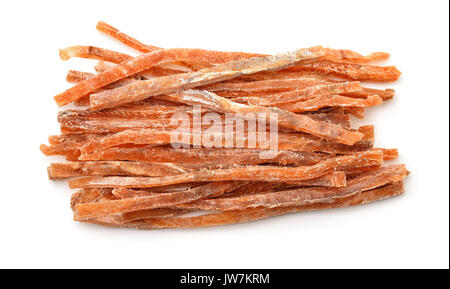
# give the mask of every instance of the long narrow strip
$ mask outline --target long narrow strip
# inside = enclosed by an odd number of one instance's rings
[[[79,176],[95,175],[106,176],[116,175],[133,176],[161,176],[186,173],[190,171],[189,167],[184,167],[183,165],[166,163],[135,162],[121,161],[99,161],[97,162],[81,162],[59,163],[52,163],[48,168],[48,174],[50,179],[56,179],[69,178]]]
[[[203,200],[199,200],[188,204],[180,205],[179,208],[207,210],[242,210],[257,207],[267,207],[271,208],[275,207],[286,206],[300,205],[317,202],[326,202],[334,198],[341,197],[380,187],[389,183],[398,182],[405,178],[408,173],[404,165],[391,165],[389,166],[383,166],[373,170],[363,173],[347,182],[347,186],[340,188],[304,188],[293,190],[273,192],[262,194],[234,197]]]
[[[290,103],[307,100],[315,97],[331,95],[335,95],[344,93],[348,93],[362,91],[362,87],[361,87],[359,82],[341,82],[343,83],[323,84],[317,85],[305,88],[301,90],[291,91],[278,94],[272,94],[265,97],[249,97],[248,102],[255,105],[269,106],[273,106],[279,104]]]
[[[87,218],[121,213],[147,209],[162,208],[166,208],[174,206],[178,204],[186,203],[209,196],[227,192],[239,187],[242,183],[231,181],[230,182],[212,183],[190,190],[179,192],[165,193],[144,197],[128,199],[106,201],[91,203],[80,203],[75,205],[75,214],[76,218]]]
[[[70,180],[68,185],[72,188],[111,187],[147,188],[181,183],[194,182],[227,181],[231,180],[254,181],[300,181],[319,177],[333,170],[344,170],[348,167],[355,167],[379,165],[383,163],[383,155],[381,150],[370,150],[349,155],[328,159],[311,166],[289,167],[261,166],[251,166],[226,169],[211,170],[203,172],[195,172],[184,174],[162,177],[147,178],[145,177],[88,177]]]
[[[284,110],[272,107],[252,106],[236,103],[225,98],[219,96],[211,92],[194,90],[188,90],[181,92],[171,93],[167,95],[167,99],[180,102],[191,105],[200,105],[205,108],[220,112],[240,114],[245,118],[246,115],[264,115],[269,122],[273,119],[273,115],[276,114],[276,120],[279,126],[289,128],[298,131],[309,133],[316,136],[323,137],[329,140],[349,145],[351,145],[362,139],[363,135],[358,132],[353,132],[332,124],[315,121],[306,115],[300,115]]]
[[[95,110],[104,108],[117,106],[126,103],[140,100],[152,96],[168,93],[179,90],[208,84],[234,78],[242,75],[265,71],[275,70],[293,66],[300,63],[317,59],[321,55],[312,53],[307,49],[300,49],[295,51],[283,54],[272,56],[260,57],[228,62],[194,72],[161,77],[149,80],[146,80],[120,88],[91,95],[91,109]],[[118,65],[112,69],[100,74],[98,79],[95,77],[85,81],[86,82],[92,79],[88,84],[96,84],[97,88],[119,79],[138,72],[155,65],[164,60],[184,60],[188,58],[198,59],[205,58],[207,51],[180,49],[169,49],[152,53],[138,57],[131,61],[123,64]],[[57,103],[65,103],[59,101],[66,98],[71,99],[70,95],[78,98],[91,92],[87,89],[81,90],[83,82],[74,87],[79,86],[80,90],[75,89],[69,90],[62,94],[56,97]]]
[[[122,131],[115,134],[89,140],[81,149],[81,154],[88,154],[98,150],[102,150],[124,144],[149,145],[168,145],[176,143],[181,145],[191,147],[198,145],[205,147],[214,147],[209,139],[214,138],[214,146],[222,148],[236,148],[267,149],[269,146],[269,141],[258,141],[255,134],[253,138],[247,131],[239,134],[234,130],[231,132],[223,131],[224,127],[220,127],[221,130],[212,132],[202,131],[195,133],[188,130],[181,132],[171,130],[167,131],[156,129],[131,129]],[[282,150],[303,151],[329,151],[333,146],[338,147],[343,147],[338,144],[332,144],[325,142],[321,139],[307,134],[291,133],[278,133],[277,138],[277,148]],[[372,146],[373,141],[371,139],[367,146]],[[366,127],[363,127],[363,133]],[[355,103],[357,99],[353,99]],[[373,126],[369,128],[373,130]],[[178,137],[182,135],[181,139]]]
[[[256,208],[245,210],[233,211],[229,211],[192,217],[162,218],[150,218],[129,223],[124,225],[104,222],[99,222],[94,219],[81,220],[85,222],[109,226],[122,226],[130,228],[145,229],[178,228],[194,228],[224,225],[240,223],[254,221],[295,212],[345,207],[364,204],[393,197],[402,194],[404,191],[402,183],[396,183],[387,186],[368,191],[363,192],[346,197],[336,199],[331,202],[309,204],[300,206],[280,207],[270,209],[266,208]]]
[[[103,134],[106,133],[115,133],[135,128],[148,129],[157,129],[170,131],[179,128],[179,124],[171,123],[169,113],[160,115],[159,118],[151,111],[124,111],[122,115],[118,110],[116,116],[106,117],[101,116],[101,114],[95,115],[76,116],[76,115],[62,117],[60,120],[60,126],[61,132],[65,134],[76,133]],[[307,115],[314,120],[321,121],[335,125],[338,125],[346,129],[350,128],[350,118],[348,115],[339,113],[319,113]],[[211,127],[211,124],[203,122],[194,122],[190,116],[190,127],[196,126],[201,127],[202,131]],[[292,130],[285,128],[278,128],[278,132],[292,132]],[[222,114],[221,118],[223,119],[222,126],[224,130],[227,123]]]
[[[291,104],[287,104],[275,105],[282,109],[288,110],[292,112],[298,113],[310,111],[316,111],[322,108],[327,107],[342,107],[363,108],[381,105],[383,101],[378,95],[370,95],[367,99],[353,98],[337,95],[323,95],[309,100],[296,102]]]

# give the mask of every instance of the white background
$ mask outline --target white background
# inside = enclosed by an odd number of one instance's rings
[[[359,268],[449,267],[449,159],[449,82],[448,1],[178,1],[2,1],[0,5],[1,53],[1,133],[0,240],[0,267],[129,267],[174,268],[183,267],[234,268],[294,268],[355,267]],[[94,45],[130,53],[136,53],[96,31],[95,26],[98,20],[103,20],[147,43],[164,47],[184,47],[268,53],[282,52],[314,45],[353,49],[362,53],[385,51],[392,53],[388,64],[395,64],[403,73],[400,81],[386,86],[396,88],[397,93],[394,100],[369,110],[363,123],[376,124],[376,146],[396,147],[401,151],[399,162],[406,163],[411,174],[405,182],[406,192],[403,196],[377,203],[351,208],[294,214],[246,224],[189,230],[140,231],[128,229],[114,229],[73,222],[69,206],[70,190],[65,182],[52,182],[47,179],[46,167],[51,160],[40,153],[39,144],[46,143],[47,135],[59,133],[56,120],[57,108],[51,97],[70,86],[64,80],[68,69],[92,69],[94,61],[75,59],[64,62],[58,59],[58,48],[77,44]]]

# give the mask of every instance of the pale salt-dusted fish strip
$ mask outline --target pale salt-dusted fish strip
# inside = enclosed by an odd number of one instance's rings
[[[129,129],[110,135],[98,138],[94,138],[86,142],[81,149],[81,154],[88,154],[98,150],[102,150],[124,144],[147,145],[169,145],[173,143],[173,134],[178,137],[178,133],[171,131],[166,131],[155,129]],[[269,142],[252,141],[252,137],[245,130],[242,135],[237,135],[236,131],[229,133],[220,131],[216,132],[211,132],[201,131],[197,133],[188,130],[183,132],[183,139],[178,139],[176,143],[192,146],[196,144],[206,145],[205,141],[213,137],[220,141],[219,145],[223,148],[244,148],[267,149]],[[303,151],[330,151],[335,144],[331,144],[311,135],[294,133],[278,133],[277,138],[277,148],[282,150]],[[367,133],[367,127],[363,127],[361,133]],[[370,146],[374,143],[369,139],[368,145]],[[232,140],[228,144],[227,138]],[[368,128],[373,130],[372,125]],[[360,141],[358,144],[363,145]]]
[[[302,186],[303,187],[307,186],[316,187],[346,187],[346,173],[342,171],[333,171],[317,178],[306,180],[294,182],[251,182],[229,193],[222,195],[221,198],[236,197],[241,196],[258,194],[270,192]]]
[[[271,56],[253,58],[235,61],[230,61],[213,67],[202,69],[198,71],[156,78],[135,83],[122,88],[99,93],[91,95],[91,109],[95,110],[104,108],[117,106],[126,103],[140,100],[152,96],[168,93],[179,90],[213,83],[234,78],[241,75],[250,74],[262,71],[275,70],[289,67],[302,62],[312,61],[321,55],[311,53],[308,49],[300,49],[293,52]],[[156,64],[163,59],[186,60],[188,55],[191,57],[201,56],[205,57],[205,51],[180,49],[170,49],[147,54],[136,58],[128,63],[118,65],[112,69],[100,74],[98,79],[92,78],[84,82],[86,82],[92,79],[91,83],[101,83],[103,87],[112,78],[111,82],[115,81],[116,71],[119,79],[141,71]],[[72,92],[76,92],[76,99],[93,91],[81,90],[83,87],[80,82],[78,89],[69,90],[56,97],[57,102],[64,103],[58,100],[66,98],[70,99]],[[107,81],[98,82],[99,79]]]
[[[212,92],[193,90],[188,90],[181,92],[171,93],[166,96],[168,100],[180,102],[191,105],[198,105],[219,112],[240,114],[244,116],[248,114],[264,114],[269,122],[272,120],[273,114],[276,114],[277,118],[276,120],[279,126],[308,133],[319,137],[323,137],[329,140],[349,145],[351,145],[362,139],[363,135],[358,132],[353,132],[332,124],[316,121],[305,115],[300,115],[284,110],[272,107],[252,106],[236,103],[225,98],[218,96]]]
[[[311,111],[315,111],[325,107],[342,107],[363,108],[381,105],[383,101],[378,95],[370,95],[367,99],[353,98],[337,95],[323,95],[305,101],[301,101],[293,103],[274,104],[281,109],[288,110],[292,112],[298,113]],[[253,102],[253,99],[248,101]]]
[[[274,106],[278,104],[292,103],[295,102],[302,101],[321,96],[330,95],[337,95],[343,93],[345,93],[361,91],[362,89],[359,82],[343,82],[341,83],[325,84],[321,84],[305,88],[304,89],[291,91],[268,95],[264,97],[249,97],[247,101],[251,104],[265,106]]]
[[[250,181],[277,181],[281,182],[306,180],[319,177],[333,170],[344,170],[348,167],[352,167],[369,166],[382,164],[383,160],[383,155],[381,150],[370,150],[350,155],[327,159],[311,166],[289,167],[261,166],[252,166],[213,170],[162,177],[147,178],[145,177],[88,177],[70,180],[68,185],[72,188],[101,187],[148,188],[180,183],[193,182],[227,181],[231,180]]]
[[[137,198],[126,199],[89,203],[76,203],[74,212],[76,218],[88,218],[109,215],[146,209],[165,208],[169,208],[178,204],[190,202],[213,195],[227,192],[241,186],[241,183],[232,181],[228,182],[212,183],[189,190],[180,192],[168,193],[163,193],[155,195]]]
[[[86,72],[74,70],[69,70],[66,76],[66,81],[69,82],[74,83],[78,83],[90,78],[91,78],[96,75],[93,73]]]
[[[266,163],[289,164],[307,165],[314,164],[331,156],[325,153],[312,152],[278,151],[275,157],[268,159],[264,159],[259,156],[265,151],[252,149],[210,149],[206,148],[184,149],[183,148],[177,149],[165,147],[144,147],[126,148],[118,147],[95,152],[91,154],[78,156],[80,160],[88,161],[103,160],[122,160],[139,161],[183,163],[223,164],[257,164]]]
[[[287,187],[307,186],[316,187],[345,187],[347,183],[346,180],[346,173],[343,171],[334,171],[329,173],[328,173],[317,178],[306,180],[301,181],[287,182],[285,183]]]
[[[192,217],[162,218],[152,218],[140,220],[125,224],[103,222],[94,218],[90,219],[80,220],[83,222],[116,227],[120,226],[129,228],[146,229],[179,228],[194,228],[234,224],[259,220],[267,218],[296,212],[345,207],[364,204],[393,197],[402,194],[404,191],[402,182],[392,184],[382,187],[341,198],[334,199],[330,202],[316,203],[298,206],[267,208],[257,208],[235,211],[229,211]]]
[[[390,166],[384,166],[368,172],[363,173],[356,177],[348,181],[346,187],[336,188],[304,188],[292,190],[288,190],[245,196],[199,200],[186,204],[177,206],[180,208],[195,209],[204,210],[244,210],[249,208],[262,207],[266,207],[270,208],[284,206],[303,205],[308,203],[321,202],[326,202],[333,198],[341,197],[376,188],[390,183],[402,181],[408,173],[404,165],[392,165]]]
[[[59,106],[65,105],[93,92],[98,89],[106,85],[121,79],[140,72],[162,63],[188,59],[193,59],[202,60],[206,59],[212,62],[222,63],[228,60],[239,59],[241,54],[234,55],[229,53],[224,56],[222,52],[208,51],[197,49],[169,49],[165,50],[160,50],[142,55],[117,65],[108,70],[82,82],[53,97]],[[289,66],[288,63],[292,65],[307,57],[312,57],[314,54],[304,54],[303,58],[297,57],[296,62],[292,60],[292,53],[281,58],[272,57],[280,62],[278,64],[280,68]],[[237,61],[236,64],[243,62],[249,62],[254,64],[258,61],[242,60],[244,61]],[[260,68],[260,71],[270,69],[271,65],[266,69]],[[292,64],[286,62],[287,59],[291,60]],[[228,65],[227,68],[236,68],[236,67]],[[212,71],[220,72],[220,68]],[[246,67],[240,67],[243,69],[249,69]],[[140,100],[135,98],[133,101]],[[218,65],[219,68],[224,65]],[[221,78],[223,80],[228,78]],[[190,77],[190,74],[186,79]]]

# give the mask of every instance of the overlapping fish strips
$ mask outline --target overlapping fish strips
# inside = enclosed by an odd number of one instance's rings
[[[334,49],[317,46],[275,55],[241,52],[227,52],[198,49],[166,49],[142,43],[104,22],[98,22],[97,29],[143,54],[135,56],[93,46],[74,46],[59,50],[63,61],[75,57],[98,60],[94,73],[70,70],[65,79],[75,85],[54,97],[58,105],[65,107],[57,114],[62,134],[48,137],[49,145],[40,145],[44,155],[63,155],[68,162],[50,164],[47,170],[51,180],[69,179],[69,187],[77,190],[72,196],[70,205],[77,221],[109,226],[145,229],[202,227],[247,222],[294,212],[335,208],[357,205],[393,197],[403,193],[403,179],[409,174],[404,165],[384,162],[398,158],[397,149],[374,148],[374,127],[370,125],[351,128],[352,116],[363,118],[365,109],[388,101],[394,97],[394,89],[367,88],[362,82],[393,82],[402,74],[395,67],[372,65],[388,58],[389,54],[379,51],[365,56],[350,50]],[[258,143],[260,133],[265,136],[275,134],[274,147]],[[175,115],[183,115],[187,125],[180,130],[180,119],[174,122]],[[173,131],[183,131],[183,138],[173,139]],[[212,113],[219,124],[212,134]],[[207,147],[204,141],[211,138],[220,140]],[[254,116],[264,124],[252,123]]]

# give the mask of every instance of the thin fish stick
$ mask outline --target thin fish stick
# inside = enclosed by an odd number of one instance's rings
[[[335,95],[343,93],[348,93],[360,91],[363,89],[358,82],[344,82],[342,83],[326,84],[322,84],[313,86],[300,90],[285,92],[284,93],[268,95],[267,97],[249,97],[248,102],[255,105],[270,106],[274,106],[280,104],[290,103],[307,100],[313,98],[320,96],[331,95]]]
[[[308,49],[300,49],[293,52],[272,56],[260,57],[256,57],[249,59],[231,61],[209,68],[202,69],[198,71],[156,78],[129,85],[125,87],[109,91],[98,93],[91,95],[91,109],[95,110],[104,108],[117,106],[121,104],[140,100],[151,96],[169,93],[174,91],[213,83],[234,78],[242,75],[265,71],[275,70],[289,67],[302,62],[312,61],[321,55],[311,53]],[[99,75],[102,81],[92,78],[94,80],[89,83],[94,83],[100,87],[111,82],[138,72],[155,65],[162,61],[170,58],[173,60],[184,60],[190,57],[206,58],[205,51],[190,49],[170,49],[147,54],[138,57],[131,61],[117,66]],[[78,84],[80,90],[72,89],[61,94],[56,97],[56,101],[80,97],[92,91],[80,89],[84,87],[80,84]],[[216,52],[211,52],[212,56],[220,58]]]
[[[128,148],[118,147],[95,152],[91,154],[79,156],[79,160],[87,161],[110,160],[122,160],[139,161],[183,163],[195,164],[199,163],[208,164],[258,164],[265,163],[311,165],[328,158],[332,155],[326,153],[312,152],[299,152],[278,150],[277,154],[271,159],[260,158],[264,150],[248,149],[212,149],[206,148],[184,149],[176,149],[168,147],[140,147]]]
[[[402,182],[393,184],[341,198],[334,199],[332,202],[316,203],[298,206],[281,207],[273,208],[256,208],[244,210],[222,212],[192,217],[162,218],[152,218],[140,220],[125,224],[117,224],[99,221],[94,218],[82,220],[84,222],[108,226],[121,226],[129,228],[146,229],[177,228],[195,228],[234,224],[259,220],[267,218],[296,212],[345,207],[364,204],[393,197],[402,194],[404,191]]]
[[[230,180],[251,181],[275,181],[279,182],[292,181],[300,181],[319,177],[333,170],[345,170],[348,166],[356,167],[378,165],[382,164],[383,160],[383,155],[381,150],[370,150],[350,155],[327,159],[311,166],[289,167],[261,166],[251,166],[226,169],[211,170],[206,172],[195,172],[184,174],[162,177],[147,178],[143,177],[88,177],[70,180],[68,185],[72,188],[107,187],[148,188],[181,183],[192,182],[226,181]]]
[[[209,210],[242,210],[257,207],[268,207],[270,208],[284,206],[303,205],[308,203],[321,202],[326,202],[333,198],[349,195],[372,189],[391,183],[400,181],[407,176],[407,171],[404,165],[393,165],[389,166],[383,166],[373,170],[364,173],[348,181],[346,187],[336,188],[303,188],[294,190],[271,192],[263,194],[259,194],[255,195],[212,199],[195,201],[191,203],[177,206],[179,208]]]
[[[279,126],[307,133],[333,141],[349,145],[351,145],[359,141],[364,137],[360,132],[353,132],[332,124],[316,121],[305,115],[300,115],[284,110],[272,107],[252,106],[236,103],[225,98],[218,96],[211,92],[206,91],[188,90],[182,92],[172,93],[167,95],[166,99],[180,102],[191,105],[200,105],[205,108],[220,112],[240,114],[245,117],[249,113],[254,115],[259,114],[264,114],[269,122],[272,120],[272,114],[276,115],[276,120]]]
[[[242,183],[230,181],[231,182],[212,183],[189,190],[180,192],[166,193],[137,198],[115,200],[91,203],[79,203],[75,205],[75,218],[86,218],[102,216],[147,209],[162,208],[168,208],[175,205],[189,202],[209,196],[230,191],[240,186]]]

